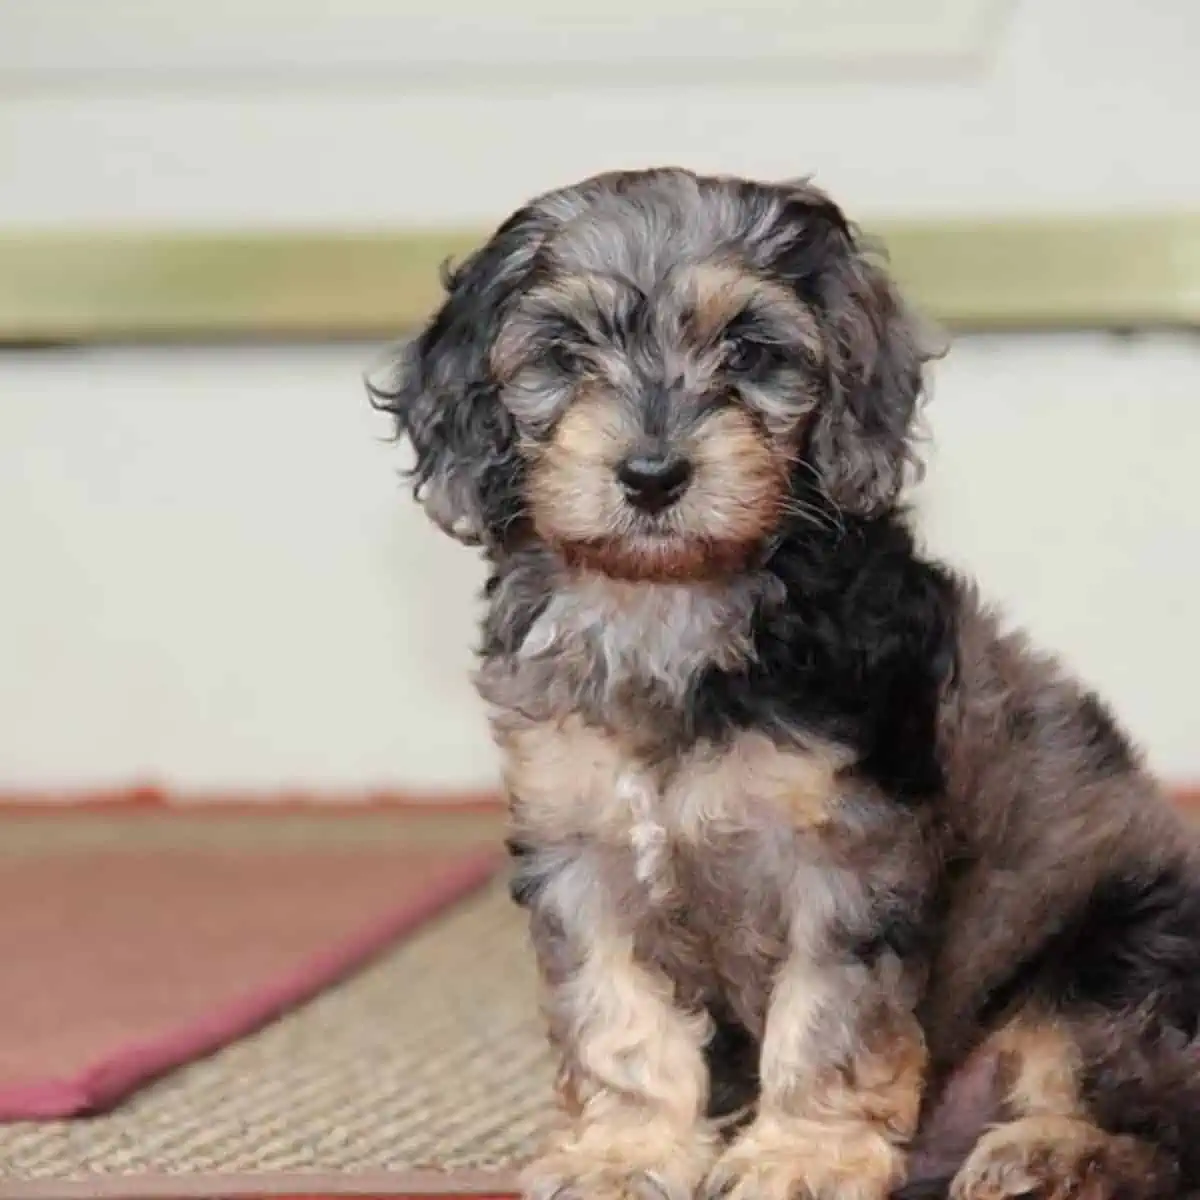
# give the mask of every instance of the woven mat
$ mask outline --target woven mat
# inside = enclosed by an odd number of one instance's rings
[[[154,1198],[369,1193],[377,1195],[508,1190],[515,1167],[533,1149],[551,1116],[551,1075],[523,922],[502,886],[495,886],[462,903],[353,977],[261,1031],[142,1090],[112,1113],[91,1119],[0,1125],[0,1198]],[[497,844],[501,830],[497,816],[357,814],[296,814],[259,821],[240,815],[146,813],[116,817],[3,817],[0,869],[6,856],[109,844],[152,846],[203,842],[292,846],[402,839],[408,844]]]
[[[536,1005],[534,978],[519,915],[502,889],[493,887],[430,926],[365,971],[263,1031],[151,1086],[111,1114],[85,1121],[21,1124],[0,1129],[0,1179],[8,1195],[15,1180],[121,1184],[117,1187],[35,1190],[29,1194],[151,1194],[155,1188],[131,1188],[131,1176],[160,1181],[159,1195],[196,1190],[162,1184],[162,1177],[204,1177],[206,1188],[220,1175],[227,1191],[278,1190],[281,1178],[349,1174],[375,1189],[389,1176],[408,1176],[428,1170],[450,1173],[475,1191],[496,1171],[494,1185],[507,1186],[513,1166],[528,1154],[548,1122],[552,1078]],[[355,1183],[343,1178],[337,1191]]]

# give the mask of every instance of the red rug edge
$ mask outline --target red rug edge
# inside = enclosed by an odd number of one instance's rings
[[[102,1060],[72,1077],[13,1085],[0,1090],[0,1122],[59,1119],[89,1115],[104,1111],[153,1079],[203,1057],[256,1030],[354,972],[391,945],[491,879],[504,861],[500,852],[492,849],[473,852],[448,868],[424,895],[375,919],[351,938],[307,960],[291,972],[197,1021],[155,1038],[119,1047]]]
[[[331,790],[323,791],[285,788],[271,789],[175,789],[153,785],[133,785],[109,788],[48,790],[0,789],[0,816],[11,814],[49,816],[59,813],[77,815],[84,810],[113,815],[168,811],[186,812],[189,816],[288,813],[327,815],[379,812],[385,813],[424,812],[477,814],[501,811],[504,805],[498,789],[415,791],[396,789]]]

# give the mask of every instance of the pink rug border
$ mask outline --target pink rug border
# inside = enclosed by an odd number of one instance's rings
[[[495,789],[417,791],[382,788],[345,789],[324,791],[272,788],[263,790],[207,788],[191,790],[137,784],[83,789],[9,789],[0,784],[0,817],[70,815],[92,812],[107,816],[181,812],[191,816],[270,816],[302,814],[335,817],[339,815],[369,813],[402,814],[471,815],[504,813],[506,806],[502,793]]]
[[[456,901],[482,886],[497,872],[503,856],[491,849],[473,852],[447,868],[422,896],[394,909],[327,951],[317,954],[286,975],[185,1026],[144,1041],[126,1044],[73,1076],[0,1087],[0,1122],[69,1118],[92,1114],[105,1110],[151,1079],[206,1055],[255,1030],[333,984]]]

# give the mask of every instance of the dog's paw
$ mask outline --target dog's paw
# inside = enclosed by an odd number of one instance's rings
[[[1065,1117],[1029,1117],[1002,1125],[983,1134],[951,1185],[951,1200],[1007,1200],[1018,1197],[1039,1200],[1112,1200],[1113,1196],[1138,1195],[1157,1173],[1151,1150],[1132,1139],[1109,1135],[1086,1121]]]
[[[873,1128],[828,1128],[814,1121],[785,1122],[761,1119],[750,1126],[717,1161],[705,1184],[705,1200],[883,1200],[903,1175],[903,1157],[899,1149]]]
[[[526,1169],[520,1182],[525,1200],[692,1200],[713,1158],[712,1140],[700,1129],[692,1137],[682,1138],[659,1129],[652,1123],[636,1129],[611,1130],[593,1126],[562,1137]]]

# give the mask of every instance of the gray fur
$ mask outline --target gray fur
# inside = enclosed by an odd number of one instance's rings
[[[826,197],[804,183],[756,184],[668,169],[603,176],[538,198],[510,218],[487,245],[448,277],[448,298],[438,318],[400,358],[393,383],[373,389],[377,405],[391,411],[416,450],[415,487],[436,522],[461,539],[499,546],[530,516],[519,492],[504,485],[566,409],[581,375],[598,380],[624,415],[624,437],[631,446],[646,432],[648,398],[664,390],[671,395],[669,437],[683,440],[701,427],[713,399],[729,392],[766,418],[785,452],[815,409],[810,466],[834,504],[859,513],[882,507],[894,499],[912,462],[910,432],[922,386],[921,364],[929,355],[877,261]],[[717,330],[700,339],[687,327],[696,270],[722,266],[777,285],[796,300],[790,312],[764,297],[760,314],[766,338],[778,344],[781,362],[769,387],[732,380],[725,368],[728,351]]]

